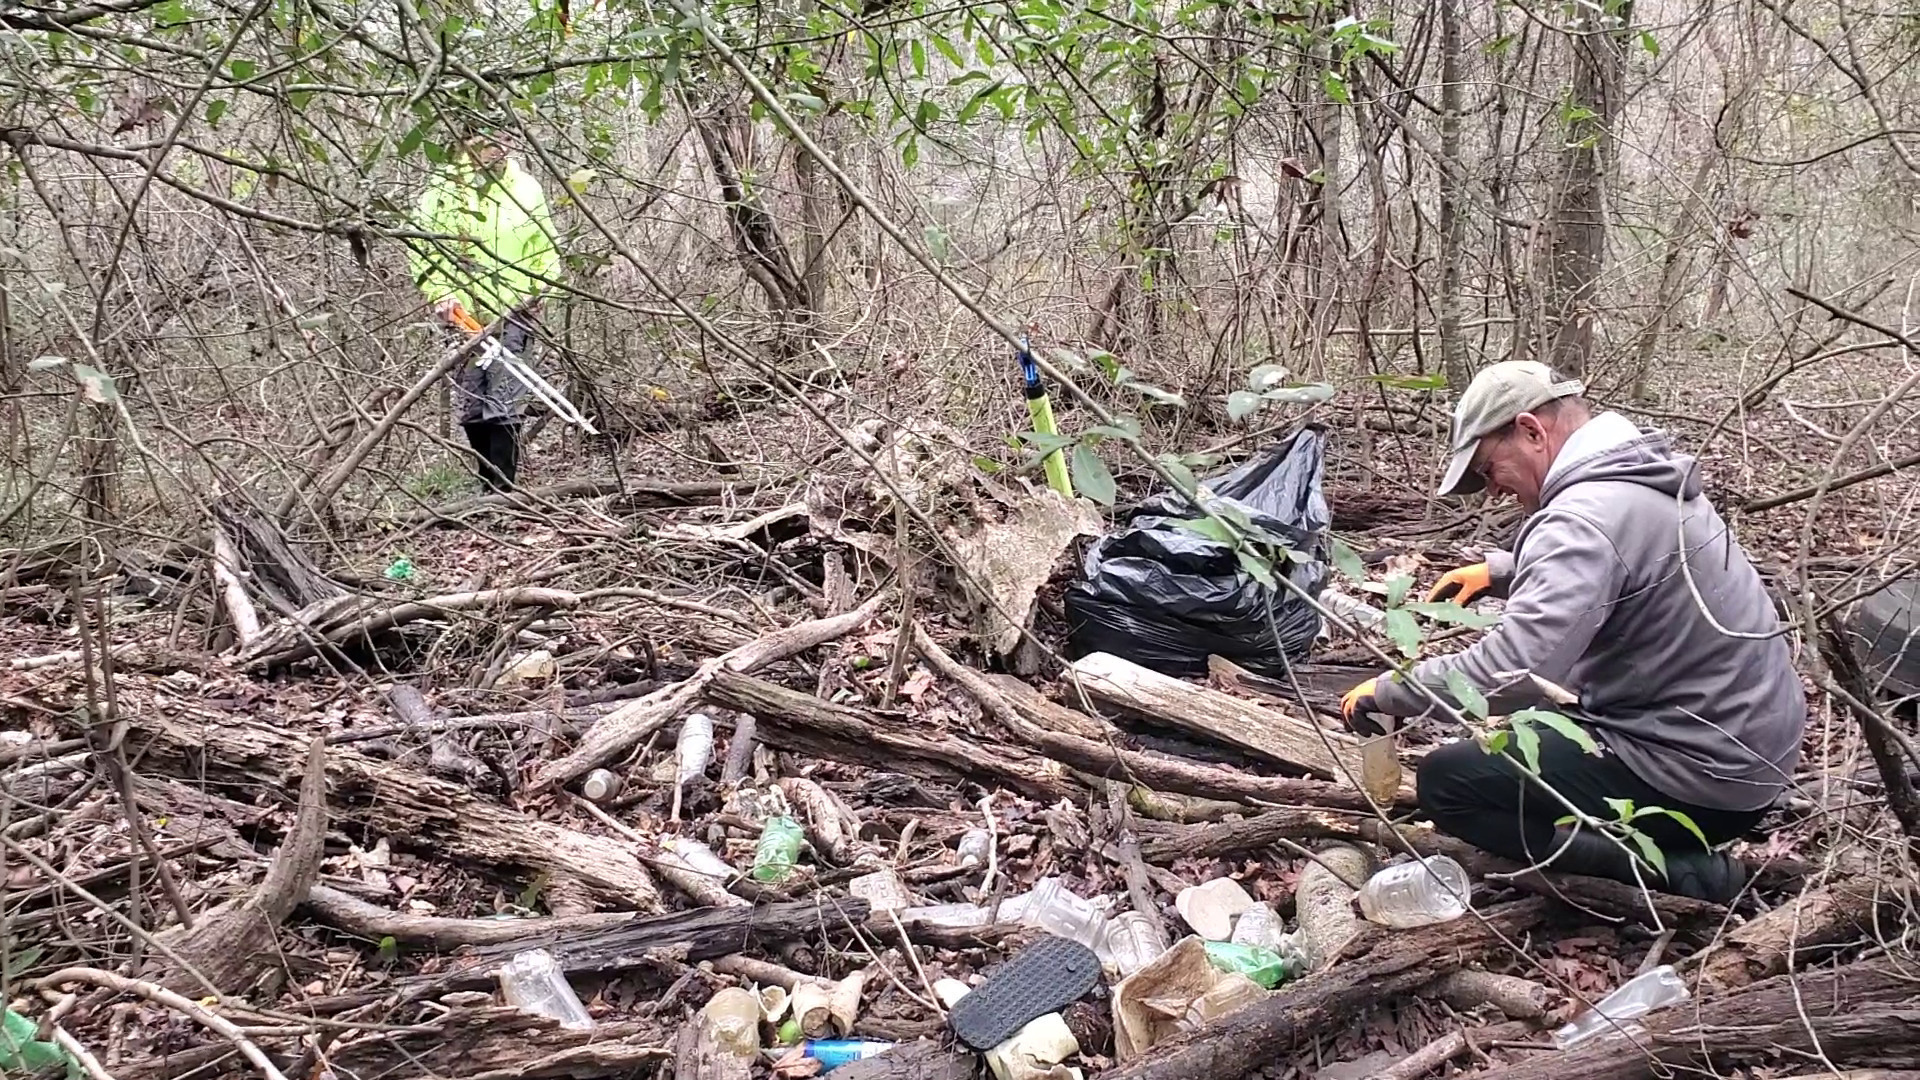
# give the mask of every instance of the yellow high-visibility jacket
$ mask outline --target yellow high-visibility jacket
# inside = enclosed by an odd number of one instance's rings
[[[539,181],[509,158],[490,170],[480,170],[468,163],[440,172],[429,185],[415,212],[418,229],[459,239],[409,240],[409,268],[414,281],[431,303],[451,297],[484,323],[504,316],[537,294],[547,280],[556,279],[561,266],[548,205]]]

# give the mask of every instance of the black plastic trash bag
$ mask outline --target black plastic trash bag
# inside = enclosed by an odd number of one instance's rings
[[[1204,517],[1184,496],[1170,490],[1139,505],[1126,527],[1097,541],[1087,553],[1083,577],[1068,587],[1065,604],[1070,628],[1069,650],[1074,657],[1103,651],[1171,675],[1204,675],[1209,654],[1218,654],[1260,674],[1283,675],[1282,653],[1295,660],[1307,653],[1320,629],[1319,613],[1282,586],[1264,587],[1245,571],[1230,546],[1181,526],[1179,520]],[[1317,595],[1327,580],[1329,511],[1321,485],[1326,435],[1318,426],[1308,426],[1231,471],[1200,483],[1222,501],[1236,506],[1256,524],[1287,541],[1289,548],[1312,555],[1306,563],[1276,560],[1273,567],[1309,595]]]

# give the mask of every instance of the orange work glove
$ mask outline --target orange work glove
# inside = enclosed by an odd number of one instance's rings
[[[1452,599],[1464,607],[1492,589],[1492,579],[1489,564],[1483,562],[1453,569],[1442,575],[1427,597],[1427,602],[1439,602]]]
[[[1341,703],[1342,714],[1348,728],[1358,734],[1373,736],[1384,734],[1386,730],[1369,715],[1376,709],[1376,688],[1379,676],[1367,680],[1349,690],[1343,697]]]

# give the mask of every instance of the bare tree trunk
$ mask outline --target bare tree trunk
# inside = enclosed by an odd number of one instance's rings
[[[1716,164],[1715,156],[1703,152],[1668,236],[1660,280],[1654,299],[1653,311],[1641,330],[1635,345],[1635,368],[1630,398],[1636,401],[1647,401],[1646,381],[1665,328],[1674,311],[1682,301],[1682,288],[1691,265],[1689,249],[1708,202],[1705,194]]]
[[[1581,27],[1572,37],[1572,84],[1566,107],[1567,139],[1548,246],[1551,341],[1546,351],[1551,363],[1563,371],[1584,376],[1594,346],[1595,294],[1605,261],[1606,235],[1604,187],[1614,159],[1612,130],[1624,101],[1622,37],[1632,18],[1632,0],[1623,0],[1617,17],[1582,8]]]
[[[1464,229],[1461,201],[1465,166],[1462,156],[1461,116],[1462,110],[1460,0],[1440,0],[1439,10],[1441,59],[1440,176],[1438,220],[1440,262],[1438,327],[1441,368],[1454,392],[1463,391],[1469,380],[1461,328],[1465,300],[1461,293]]]
[[[749,117],[735,106],[723,106],[696,119],[696,128],[713,167],[742,269],[763,289],[776,323],[775,351],[782,360],[798,355],[809,345],[817,313],[817,299],[801,266],[796,266],[787,241],[758,194],[750,189],[741,161],[750,159],[752,129]]]

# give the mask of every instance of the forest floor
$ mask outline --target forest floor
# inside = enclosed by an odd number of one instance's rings
[[[1120,660],[1065,660],[1064,588],[1078,575],[1088,535],[1046,546],[1029,648],[990,656],[990,620],[955,579],[983,566],[1034,506],[1022,480],[984,473],[933,424],[912,447],[866,430],[941,533],[910,519],[829,432],[766,410],[688,432],[641,433],[611,470],[605,452],[544,431],[528,450],[527,491],[512,499],[469,494],[344,525],[324,544],[291,543],[255,509],[233,501],[214,529],[244,571],[235,582],[213,572],[206,532],[118,547],[105,565],[60,545],[14,552],[0,617],[0,932],[5,995],[49,1037],[86,1050],[96,1077],[761,1076],[786,1050],[772,1046],[752,1065],[728,1058],[699,1010],[722,989],[780,986],[807,1031],[897,1044],[837,1076],[961,1077],[982,1069],[944,1022],[935,983],[986,979],[1042,932],[1014,922],[959,928],[899,918],[880,879],[919,905],[997,903],[1051,877],[1115,915],[1133,908],[1178,942],[1180,889],[1227,877],[1306,932],[1319,968],[1187,1035],[1162,1014],[1151,1054],[1116,1047],[1110,978],[1065,1013],[1084,1073],[1120,1077],[1653,1076],[1657,1061],[1774,1076],[1912,1062],[1919,1039],[1903,976],[1913,869],[1853,717],[1817,688],[1812,640],[1794,639],[1810,677],[1807,752],[1791,799],[1735,849],[1761,872],[1733,909],[1498,863],[1418,826],[1409,784],[1418,756],[1450,734],[1424,728],[1401,740],[1402,789],[1374,807],[1344,771],[1358,749],[1336,721],[1339,692],[1376,672],[1383,641],[1323,640],[1283,686],[1224,663],[1174,686]],[[1733,368],[1629,413],[1701,452],[1708,492],[1785,599],[1807,586],[1823,608],[1912,567],[1906,514],[1916,488],[1898,472],[1814,499],[1736,513],[1817,483],[1845,432],[1883,390],[1809,370],[1721,419],[1759,379]],[[1410,574],[1416,591],[1511,528],[1514,512],[1465,513],[1427,499],[1446,421],[1436,404],[1331,408],[1325,486],[1335,534],[1363,556],[1372,581]],[[1360,921],[1337,867],[1349,856],[1380,866],[1410,853],[1455,855],[1476,878],[1473,913],[1439,926],[1392,932]],[[1647,1017],[1636,1035],[1557,1050],[1547,1033],[1641,970],[1677,967],[1693,1000]],[[554,954],[594,1025],[571,1029],[501,1004],[491,973],[507,956],[538,947]],[[783,881],[752,878],[760,818],[776,792],[806,827],[805,854]],[[677,783],[676,742],[691,712],[714,721],[711,759]],[[1920,432],[1848,456],[1838,473],[1913,454]],[[685,861],[692,840],[741,873],[705,877]],[[1152,493],[1145,471],[1115,464],[1123,505]],[[580,780],[599,766],[621,778],[616,795],[590,802]],[[994,853],[984,866],[959,860],[962,838],[985,827]],[[1029,1061],[1018,1077],[1061,1076]]]

